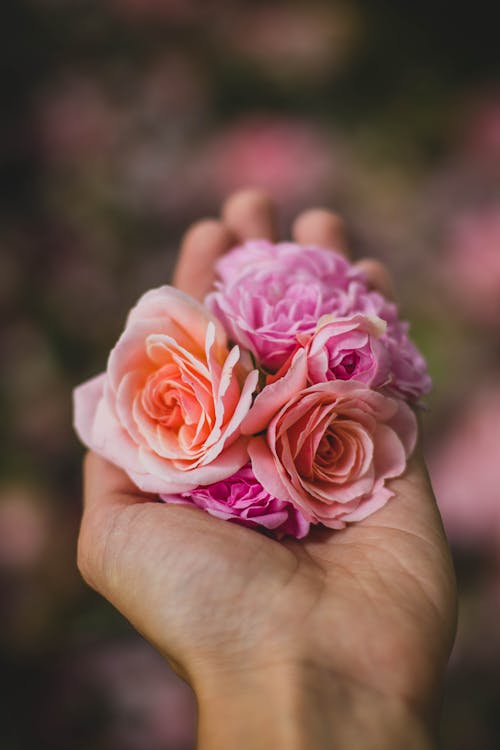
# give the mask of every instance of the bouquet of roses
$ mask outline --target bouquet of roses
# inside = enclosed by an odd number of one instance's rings
[[[217,281],[203,305],[173,287],[165,286],[146,292],[129,314],[125,329],[109,356],[107,371],[75,389],[75,427],[84,444],[123,469],[139,489],[166,502],[196,506],[219,518],[266,530],[279,538],[287,534],[302,539],[314,523],[338,530],[382,507],[392,495],[386,480],[401,475],[415,444],[417,429],[413,409],[431,388],[425,360],[408,337],[408,323],[399,319],[396,306],[370,288],[363,273],[335,251],[289,243],[250,241],[221,257],[216,267]]]

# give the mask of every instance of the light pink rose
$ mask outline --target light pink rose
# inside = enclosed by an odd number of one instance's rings
[[[230,477],[208,486],[199,487],[191,491],[176,495],[160,495],[161,499],[169,503],[193,505],[205,510],[212,516],[254,528],[259,527],[266,529],[278,538],[289,535],[299,539],[307,535],[310,524],[293,505],[270,495],[255,478],[250,463]]]
[[[367,316],[375,316],[381,318],[387,325],[379,340],[386,349],[389,358],[390,370],[386,389],[398,396],[416,403],[423,396],[429,393],[432,387],[432,380],[428,372],[426,360],[416,346],[409,337],[409,322],[400,318],[397,305],[387,300],[383,295],[376,291],[367,289],[366,285],[357,283],[350,286],[350,313],[360,313]]]
[[[265,429],[271,418],[298,392],[311,385],[332,380],[354,380],[372,387],[380,387],[390,383],[390,358],[386,348],[378,339],[385,333],[386,323],[378,317],[355,314],[346,319],[326,315],[321,318],[313,335],[297,335],[297,348],[276,374],[267,376],[266,385],[258,395],[242,425],[242,432],[252,435]]]
[[[314,246],[304,246],[290,242],[272,243],[266,240],[255,239],[233,249],[218,260],[216,266],[217,277],[225,284],[232,284],[257,276],[265,279],[269,273],[281,273],[291,275],[293,283],[322,280],[327,290],[336,287],[347,289],[351,281],[365,282],[365,276],[363,272],[353,267],[343,255],[331,249],[325,249]]]
[[[240,424],[249,410],[259,374],[255,370],[249,373],[242,368],[239,347],[228,350],[226,336],[222,327],[203,306],[185,294],[171,287],[165,286],[147,292],[130,312],[125,329],[110,355],[106,372],[75,389],[75,428],[83,442],[90,448],[124,469],[141,490],[154,493],[182,492],[229,477],[248,461],[247,439],[240,436]]]
[[[372,390],[355,381],[334,380],[309,387],[296,394],[271,420],[266,435],[252,438],[249,451],[255,476],[270,494],[293,503],[310,522],[320,522],[333,529],[343,528],[347,522],[360,521],[383,506],[394,493],[385,485],[386,479],[399,476],[404,471],[407,459],[415,445],[417,430],[415,416],[406,403]]]
[[[386,329],[386,322],[377,317],[355,314],[346,318],[337,318],[332,315],[326,315],[319,321],[315,331],[308,341],[305,336],[303,341],[307,356],[307,376],[309,384],[314,384],[332,380],[355,380],[373,387],[382,386],[389,379],[390,365],[387,349],[378,341]]]
[[[335,312],[339,317],[351,312],[350,293],[353,280],[364,281],[363,274],[350,265],[341,254],[312,247],[304,247],[291,243],[272,244],[265,241],[252,241],[224,256],[217,264],[217,272],[221,279],[214,292],[208,295],[205,303],[223,323],[230,337],[252,352],[262,366],[270,372],[276,372],[287,360],[297,347],[297,335],[312,333],[322,315]]]
[[[403,398],[416,401],[430,390],[432,385],[424,358],[408,336],[409,324],[400,318],[395,304],[387,301],[380,293],[369,289],[365,274],[350,263],[340,254],[332,250],[289,243],[274,244],[260,240],[254,240],[234,249],[219,260],[216,269],[219,280],[215,286],[215,291],[208,295],[206,303],[224,325],[230,338],[252,352],[260,365],[273,375],[290,362],[300,343],[313,334],[321,317],[328,314],[341,319],[358,314],[382,319],[387,325],[379,340],[386,350],[388,363],[387,388]]]

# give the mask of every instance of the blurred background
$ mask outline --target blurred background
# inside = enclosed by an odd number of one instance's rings
[[[412,321],[414,336],[428,358],[436,384],[427,415],[426,451],[456,561],[461,599],[460,629],[449,669],[443,721],[443,747],[452,750],[487,750],[500,747],[500,376],[500,56],[492,3],[418,2],[176,0],[3,0],[0,30],[1,129],[0,288],[1,317],[0,450],[0,678],[4,684],[0,706],[0,747],[10,750],[192,750],[196,713],[192,693],[111,607],[83,585],[75,568],[75,546],[80,510],[80,447],[71,430],[70,398],[73,386],[102,369],[129,307],[145,289],[168,281],[182,232],[192,220],[216,213],[221,200],[235,187],[253,185],[268,187],[281,207],[284,232],[295,212],[317,202],[345,215],[355,256],[372,254],[389,263],[397,278],[404,311]]]

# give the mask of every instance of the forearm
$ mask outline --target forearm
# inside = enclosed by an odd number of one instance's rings
[[[237,676],[208,685],[198,691],[199,711],[199,750],[306,750],[431,750],[435,745],[429,731],[422,720],[401,700],[389,697],[368,688],[353,684],[313,667],[286,667],[247,671]]]

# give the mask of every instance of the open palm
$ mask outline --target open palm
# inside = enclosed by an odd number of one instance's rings
[[[390,483],[396,496],[370,517],[339,532],[315,527],[305,540],[279,542],[247,528],[222,522],[195,508],[157,503],[137,490],[124,473],[94,454],[87,455],[85,477],[85,510],[79,542],[79,565],[86,580],[109,599],[171,662],[196,687],[220,675],[255,666],[264,667],[294,659],[318,665],[370,689],[397,696],[429,717],[453,640],[455,621],[454,579],[446,540],[422,459],[417,451],[402,477]],[[274,214],[270,200],[260,193],[248,191],[234,195],[227,203],[221,221],[199,222],[185,237],[175,284],[201,299],[212,281],[214,259],[237,241],[257,236],[275,239]],[[293,227],[296,241],[342,248],[341,222],[332,214],[318,209],[301,215]],[[387,293],[389,281],[383,268],[371,260],[363,265],[373,284]]]

